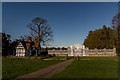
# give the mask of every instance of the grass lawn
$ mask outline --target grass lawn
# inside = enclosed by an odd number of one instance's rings
[[[51,77],[49,78],[117,78],[118,76],[118,58],[116,57],[82,57],[81,60],[76,60],[63,71],[59,73],[54,75]]]
[[[52,57],[46,59],[48,59],[59,60],[65,60],[66,58],[66,56],[54,56]],[[68,59],[72,57],[70,56],[68,56]]]
[[[46,60],[34,59],[26,58],[28,59],[22,58],[2,58],[2,79],[13,78],[17,76],[23,75],[37,70],[51,65],[61,62],[60,60]]]

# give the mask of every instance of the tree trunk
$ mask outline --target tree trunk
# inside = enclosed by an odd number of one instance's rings
[[[41,51],[40,53],[41,49],[41,44],[39,42],[38,50],[38,54],[36,55],[41,55]]]

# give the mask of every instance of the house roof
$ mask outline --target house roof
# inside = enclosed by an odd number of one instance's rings
[[[27,51],[30,46],[33,47],[34,46],[34,42],[25,42],[26,47]]]
[[[12,48],[16,48],[20,42],[21,42],[24,47],[24,48],[28,50],[30,46],[33,47],[34,47],[38,48],[39,46],[39,44],[40,42],[26,41],[15,41],[17,42],[12,42],[11,45]]]
[[[41,42],[35,42],[35,47],[38,48],[39,47],[39,43]]]

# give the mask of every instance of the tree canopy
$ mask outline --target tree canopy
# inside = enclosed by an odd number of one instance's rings
[[[120,55],[120,13],[116,14],[118,15],[113,16],[112,22],[112,26],[111,27],[117,32],[113,33],[114,35],[114,37],[115,35],[117,40],[116,43],[117,53],[119,53]]]
[[[98,49],[109,48],[109,49],[115,47],[116,43],[116,39],[113,33],[115,32],[117,32],[109,27],[106,27],[104,24],[102,29],[98,29],[94,31],[89,31],[89,33],[85,40],[84,39],[84,43],[83,44],[87,47],[91,49],[98,48]]]
[[[27,27],[32,31],[30,32],[32,39],[36,42],[44,43],[42,44],[45,45],[50,41],[52,40],[53,34],[51,33],[53,33],[50,26],[47,24],[47,20],[40,17],[39,17],[32,19],[32,23],[27,25]]]
[[[0,33],[1,36],[2,34],[2,55],[5,56],[10,55],[9,51],[10,49],[9,45],[10,47],[10,35],[9,35],[5,33]]]

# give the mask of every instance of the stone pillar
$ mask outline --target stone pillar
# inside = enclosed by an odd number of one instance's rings
[[[115,56],[116,54],[116,48],[113,48],[114,52]]]
[[[85,48],[85,53],[88,57],[89,56],[89,52],[88,54],[89,48]]]
[[[97,55],[98,52],[98,49],[97,48],[94,49]]]
[[[106,48],[102,49],[104,50],[104,54],[106,55]]]
[[[73,56],[73,46],[69,47],[71,48],[71,56]]]
[[[85,49],[83,49],[83,56],[86,56]]]

